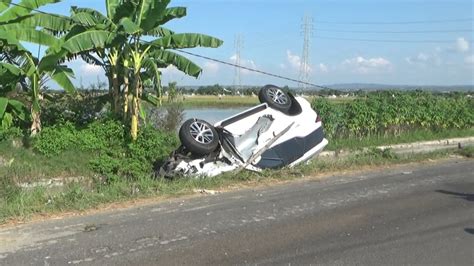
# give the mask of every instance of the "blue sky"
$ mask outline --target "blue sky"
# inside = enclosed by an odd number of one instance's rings
[[[432,85],[474,84],[473,25],[473,0],[361,0],[357,1],[329,0],[324,1],[318,0],[175,0],[169,6],[186,6],[189,14],[184,18],[170,22],[165,26],[177,32],[195,32],[208,34],[224,40],[224,45],[216,49],[190,49],[196,53],[230,62],[235,60],[234,38],[239,33],[244,42],[241,54],[242,65],[298,79],[303,47],[303,37],[301,33],[302,18],[306,14],[314,19],[314,30],[310,42],[309,58],[310,82],[318,84],[351,83],[370,83]],[[233,84],[235,69],[214,62],[188,56],[205,70],[199,79],[187,77],[172,68],[163,70],[165,83],[172,80],[177,81],[179,85]],[[104,1],[92,0],[66,1],[45,7],[44,11],[68,14],[71,5],[94,8],[104,12]],[[75,71],[78,83],[81,77],[84,86],[99,79],[105,80],[101,71],[80,61],[69,63]],[[277,79],[246,71],[241,71],[242,83],[248,85],[274,84],[296,86],[293,82]],[[465,21],[447,21],[457,19],[472,19]],[[361,41],[357,39],[378,41]]]

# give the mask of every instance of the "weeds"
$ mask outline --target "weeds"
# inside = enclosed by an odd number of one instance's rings
[[[362,153],[342,159],[331,160],[322,158],[294,168],[286,168],[278,170],[266,170],[259,173],[247,171],[237,173],[226,173],[220,176],[212,178],[182,178],[174,180],[160,179],[153,179],[147,176],[141,176],[135,179],[125,179],[121,178],[104,180],[99,178],[88,180],[88,184],[75,182],[68,184],[59,191],[39,187],[31,189],[22,189],[8,179],[2,179],[0,190],[0,224],[12,218],[28,219],[31,215],[43,213],[55,213],[65,211],[84,210],[97,207],[103,204],[147,197],[169,197],[190,194],[196,189],[226,189],[230,186],[253,186],[259,183],[268,183],[278,180],[290,180],[322,173],[337,171],[343,169],[347,171],[362,168],[360,167],[386,165],[446,157],[450,152],[446,151],[423,154],[396,156],[389,150],[369,150]]]
[[[457,151],[458,154],[468,158],[474,158],[474,146],[467,146],[462,148]]]

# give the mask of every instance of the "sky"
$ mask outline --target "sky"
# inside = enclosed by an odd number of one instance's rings
[[[474,34],[473,30],[474,1],[468,0],[304,0],[174,0],[169,6],[187,6],[187,16],[167,23],[166,27],[178,33],[191,32],[207,34],[222,39],[225,43],[219,48],[197,48],[188,50],[194,53],[232,63],[236,60],[235,38],[239,34],[243,40],[240,56],[240,65],[295,79],[300,77],[304,40],[302,30],[303,16],[312,17],[312,29],[309,44],[308,70],[309,82],[320,85],[350,83],[375,83],[409,85],[474,85]],[[187,56],[204,69],[199,79],[188,77],[171,67],[163,70],[163,82],[176,81],[180,85],[201,85],[216,84],[231,85],[235,83],[235,68],[209,60]],[[81,83],[86,86],[99,80],[106,81],[101,69],[78,60],[68,64],[76,73],[76,84]],[[90,7],[105,13],[105,0],[66,0],[44,7],[42,11],[69,14],[70,6]],[[296,86],[296,83],[242,70],[240,74],[242,85],[261,85],[268,84]]]

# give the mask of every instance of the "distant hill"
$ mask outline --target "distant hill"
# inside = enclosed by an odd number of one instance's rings
[[[382,84],[360,83],[347,83],[345,84],[338,84],[324,85],[324,87],[341,90],[382,90],[389,89],[412,90],[419,90],[419,89],[423,90],[446,91],[467,91],[474,90],[474,85],[449,85],[445,86],[435,85],[394,85]]]

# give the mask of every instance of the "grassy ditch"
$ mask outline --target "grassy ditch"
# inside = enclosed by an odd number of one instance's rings
[[[312,175],[337,171],[344,169],[344,171],[360,169],[366,167],[370,167],[388,165],[442,158],[454,153],[453,151],[445,151],[423,154],[414,154],[399,156],[389,151],[370,150],[361,154],[336,160],[322,159],[315,160],[308,164],[291,169],[271,170],[258,173],[244,171],[237,174],[229,173],[214,178],[178,179],[174,180],[154,179],[147,176],[143,176],[133,179],[124,178],[112,180],[95,177],[88,178],[84,180],[71,182],[60,188],[50,188],[42,186],[31,188],[21,188],[13,179],[5,178],[1,179],[0,188],[0,224],[13,219],[26,220],[35,215],[41,215],[57,213],[68,211],[80,211],[99,207],[104,204],[115,202],[120,202],[149,197],[172,197],[195,193],[194,189],[222,189],[226,190],[232,187],[243,187],[294,179]],[[470,149],[464,156],[472,156],[472,149]]]

